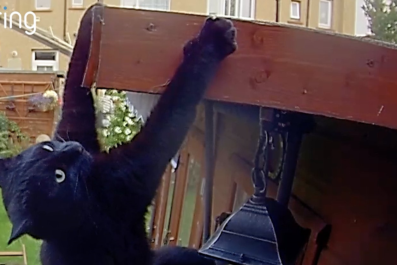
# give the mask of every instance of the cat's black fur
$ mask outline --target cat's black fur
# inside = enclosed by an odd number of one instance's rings
[[[66,84],[62,117],[52,141],[36,144],[14,158],[0,160],[0,183],[4,204],[13,226],[10,243],[26,233],[43,241],[41,252],[41,261],[43,265],[116,265],[136,264],[175,265],[215,264],[200,257],[196,251],[182,248],[168,248],[161,250],[153,256],[148,244],[145,229],[145,213],[155,194],[164,170],[181,145],[195,117],[197,106],[222,60],[236,50],[235,29],[230,21],[223,19],[207,19],[199,35],[184,46],[184,58],[145,125],[131,142],[111,150],[108,154],[100,152],[95,129],[95,114],[91,92],[81,87],[83,75],[89,52],[83,47],[88,47],[89,38],[78,38],[69,68]],[[84,17],[78,35],[90,34],[87,24],[92,23]]]

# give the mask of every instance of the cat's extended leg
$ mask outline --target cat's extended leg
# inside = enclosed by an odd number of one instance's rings
[[[215,18],[217,19],[208,18],[197,38],[190,41],[184,48],[184,58],[143,128],[131,142],[110,151],[109,155],[98,158],[102,174],[106,170],[110,170],[111,174],[122,177],[134,175],[134,191],[145,193],[146,200],[153,198],[165,167],[180,147],[196,115],[196,108],[203,96],[206,89],[223,59],[234,52],[236,48],[236,30],[230,20]]]
[[[81,87],[85,71],[86,65],[88,61],[90,48],[90,38],[85,36],[90,36],[92,23],[91,16],[84,16],[81,22],[78,35],[69,65],[63,98],[62,117],[56,128],[53,138],[60,141],[67,140],[76,141],[82,144],[86,150],[92,153],[97,153],[101,149],[97,138],[95,109],[91,92],[89,89]],[[91,7],[91,10],[96,7]]]

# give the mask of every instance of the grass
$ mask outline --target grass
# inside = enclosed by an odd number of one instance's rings
[[[12,226],[9,220],[1,200],[0,201],[0,252],[5,251],[22,251],[22,244],[24,244],[26,249],[26,253],[28,261],[28,265],[40,265],[39,254],[41,242],[27,236],[25,236],[14,242],[8,247],[7,244],[11,231]],[[23,259],[14,257],[10,258],[6,258],[2,257],[4,258],[0,258],[0,263],[4,263],[11,262],[21,264],[23,264]]]
[[[189,164],[188,175],[188,180],[187,187],[182,208],[181,218],[180,222],[179,231],[178,245],[184,246],[188,246],[192,227],[195,210],[196,199],[197,190],[201,182],[200,168],[200,164],[192,159]]]

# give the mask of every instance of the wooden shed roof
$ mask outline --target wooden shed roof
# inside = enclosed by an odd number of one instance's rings
[[[207,93],[206,98],[221,101],[247,104],[320,115],[372,124],[397,129],[397,120],[394,116],[397,111],[397,48],[392,45],[359,38],[274,23],[244,21],[234,20],[238,31],[238,51],[226,59]],[[119,8],[104,6],[96,4],[87,10],[83,18],[78,38],[91,38],[90,59],[87,65],[84,85],[90,87],[95,81],[97,87],[118,89],[149,93],[160,93],[181,60],[183,44],[198,33],[206,16],[198,15]],[[84,35],[84,27],[91,27],[91,36]],[[83,23],[90,19],[92,23]]]

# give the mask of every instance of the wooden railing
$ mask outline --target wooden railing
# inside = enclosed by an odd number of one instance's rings
[[[24,244],[22,244],[22,251],[16,251],[0,252],[0,258],[15,257],[22,257],[23,259],[23,264],[26,265],[27,265],[27,262],[26,249]],[[8,263],[5,263],[0,261],[0,265],[5,265]]]

